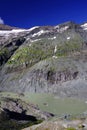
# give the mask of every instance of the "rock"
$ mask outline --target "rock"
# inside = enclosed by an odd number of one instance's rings
[[[44,112],[43,112],[36,106],[34,104],[28,103],[25,102],[20,99],[7,98],[3,98],[1,101],[1,106],[0,104],[1,112],[3,112],[7,113],[7,115],[11,116],[13,119],[14,114],[15,116],[15,118],[19,116],[21,117],[22,115],[26,117],[27,119],[28,116],[35,117],[37,119],[41,119],[42,120],[47,119],[54,116],[52,113]]]
[[[0,105],[0,130],[7,129],[5,130],[10,130],[8,129],[12,130],[14,129],[18,130],[26,127],[29,126],[40,123],[44,120],[46,120],[54,116],[53,115],[53,114],[47,112],[43,112],[36,106],[34,104],[28,103],[25,102],[20,99],[8,98],[1,98],[0,101],[1,102]]]
[[[82,122],[80,119],[68,121],[66,123],[64,120],[60,120],[56,119],[53,121],[46,121],[40,124],[36,125],[23,129],[24,130],[32,130],[30,129],[34,130],[38,130],[36,129],[41,130],[47,130],[45,129],[50,130],[57,130],[55,129],[62,130],[66,130],[64,129],[69,130],[86,130],[87,128],[85,129],[84,129],[81,127],[78,126],[82,124]],[[86,120],[83,121],[84,123],[85,121]]]

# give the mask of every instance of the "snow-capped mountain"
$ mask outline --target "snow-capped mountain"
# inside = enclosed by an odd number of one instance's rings
[[[33,92],[40,92],[55,93],[59,95],[60,96],[67,96],[86,97],[87,93],[87,23],[81,24],[77,24],[73,22],[68,22],[54,26],[39,26],[33,27],[29,29],[23,29],[11,27],[4,25],[0,28],[0,68],[1,66],[0,73],[0,90],[3,91],[10,91],[17,92],[15,91],[22,92],[26,91]]]

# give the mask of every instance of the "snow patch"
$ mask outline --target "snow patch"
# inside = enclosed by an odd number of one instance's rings
[[[54,28],[57,29],[57,32],[61,33],[65,31],[69,28],[69,26],[61,27],[59,25],[54,27]]]
[[[58,52],[57,51],[57,45],[55,45],[54,53]]]
[[[59,25],[58,25],[53,28],[58,29],[59,29]]]
[[[26,41],[30,40],[29,36],[26,40]]]
[[[0,35],[8,34],[12,32],[10,31],[4,31],[0,30]]]
[[[59,29],[60,34],[61,33],[65,31],[70,27],[68,26],[66,26]]]
[[[6,31],[0,30],[0,35],[4,35],[15,34],[21,32],[28,31],[24,29],[14,29],[10,31]]]
[[[53,58],[57,59],[58,57],[54,55]]]
[[[82,25],[80,26],[82,27],[87,27],[87,23],[86,23]]]
[[[50,31],[46,31],[42,30],[38,32],[33,34],[32,37],[39,36],[43,34],[48,33]]]
[[[16,59],[14,58],[10,59],[13,61]]]
[[[30,31],[31,31],[37,28],[39,28],[39,26],[34,26],[36,27],[33,27],[27,30]]]
[[[83,30],[87,30],[87,23],[84,24],[80,26],[83,28]]]
[[[32,45],[33,44],[29,44],[30,48]]]
[[[71,37],[67,37],[67,40],[70,40]]]
[[[50,40],[53,40],[57,38],[55,36],[51,38],[47,38]]]
[[[30,42],[36,42],[42,40],[40,39],[36,39],[34,40],[30,40]]]
[[[10,32],[15,33],[17,33],[27,31],[29,30],[23,29],[14,29]]]

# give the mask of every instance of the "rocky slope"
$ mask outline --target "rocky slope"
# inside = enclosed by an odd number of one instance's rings
[[[28,103],[22,99],[24,95],[22,94],[14,94],[14,97],[8,97],[10,96],[9,93],[7,97],[5,97],[1,92],[0,94],[0,130],[21,130],[23,128],[28,127],[32,125],[41,123],[42,121],[47,120],[55,115],[52,115],[54,114],[48,112],[44,112],[39,109],[37,105],[31,104],[29,101]]]
[[[33,127],[26,128],[22,130],[87,130],[87,119],[80,120],[80,118],[78,121],[78,119],[67,121],[68,120],[63,121],[65,120],[58,120],[58,119],[54,121],[47,121],[49,122],[46,121],[40,124],[32,126]]]
[[[37,26],[30,29],[13,29],[8,31],[6,30],[0,30],[0,91],[22,92],[40,92],[53,93],[58,95],[59,96],[78,97],[82,97],[87,98],[87,23],[80,25],[73,22],[68,22],[55,26]]]

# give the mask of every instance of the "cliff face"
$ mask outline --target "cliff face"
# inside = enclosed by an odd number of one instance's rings
[[[86,97],[87,93],[87,36],[86,38],[87,32],[87,24],[79,25],[72,22],[69,22],[55,26],[45,26],[39,27],[39,26],[28,29],[27,30],[23,29],[15,29],[8,31],[1,30],[0,33],[0,91],[24,92],[41,92],[54,93],[60,96],[71,96]]]

